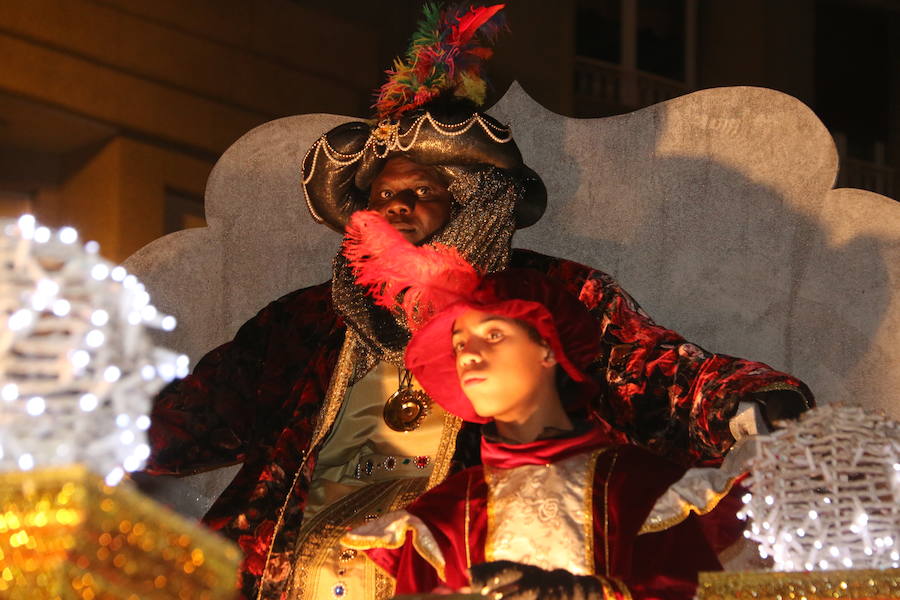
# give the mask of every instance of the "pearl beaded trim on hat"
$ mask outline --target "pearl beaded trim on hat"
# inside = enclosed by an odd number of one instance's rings
[[[386,158],[390,152],[397,150],[403,152],[410,150],[417,142],[421,129],[426,122],[439,134],[450,137],[454,137],[464,134],[476,124],[480,126],[487,136],[497,143],[504,144],[512,141],[511,128],[494,125],[477,113],[460,123],[450,124],[442,123],[433,118],[430,113],[426,112],[415,120],[406,131],[402,133],[398,122],[383,121],[373,130],[361,149],[353,153],[343,153],[334,149],[327,140],[327,134],[322,135],[307,152],[301,164],[305,164],[308,157],[312,152],[312,162],[309,172],[301,179],[308,207],[314,218],[320,222],[324,221],[312,205],[306,187],[313,178],[319,158],[320,151],[324,153],[327,160],[339,166],[348,166],[358,161],[371,145],[375,150],[377,158]]]

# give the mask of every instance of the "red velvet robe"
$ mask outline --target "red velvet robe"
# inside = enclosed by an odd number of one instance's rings
[[[690,516],[679,524],[661,532],[638,535],[657,498],[684,473],[685,469],[634,446],[612,446],[597,455],[593,478],[592,502],[593,524],[593,574],[606,583],[607,597],[644,599],[689,600],[694,597],[698,572],[721,570],[714,544],[733,543],[744,526],[735,516],[737,488],[711,512],[702,517]],[[429,561],[417,551],[409,534],[401,547],[393,548],[366,546],[367,538],[358,538],[350,546],[363,550],[396,580],[398,594],[428,593],[439,585],[457,589],[470,584],[467,572],[469,567],[486,561],[485,544],[488,532],[487,484],[482,465],[457,473],[409,505],[405,511],[421,519],[436,541],[445,561],[443,580]],[[500,469],[519,467],[523,464],[551,464],[574,455],[587,461],[593,450],[607,446],[602,436],[585,434],[579,438],[537,442],[525,448],[513,446],[516,454],[509,454],[509,445],[485,443],[484,464]],[[504,514],[495,514],[495,519],[503,520]]]
[[[330,285],[326,283],[290,293],[268,305],[240,328],[234,339],[203,356],[190,376],[167,387],[159,396],[153,409],[150,433],[152,452],[146,471],[156,474],[188,474],[236,463],[244,465],[204,518],[208,525],[238,542],[246,555],[241,569],[243,596],[255,599],[262,581],[262,598],[279,598],[290,569],[317,449],[308,447],[345,335],[345,325],[332,306]],[[686,464],[715,463],[733,442],[727,423],[741,401],[749,400],[754,392],[769,389],[795,389],[812,402],[811,394],[802,382],[760,363],[713,354],[685,341],[680,335],[655,324],[609,275],[576,263],[523,250],[514,250],[510,267],[535,269],[559,280],[592,311],[603,334],[603,355],[588,371],[601,384],[602,394],[595,410],[624,434],[629,441]],[[313,453],[303,474],[297,472],[306,451]],[[276,521],[284,505],[283,524],[276,533]]]

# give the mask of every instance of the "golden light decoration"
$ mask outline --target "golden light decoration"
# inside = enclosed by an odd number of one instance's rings
[[[890,569],[882,570],[873,569],[869,570],[841,570],[810,572],[728,572],[700,573],[697,600],[827,600],[900,599],[900,569]]]
[[[0,598],[12,600],[53,599],[109,600],[180,599],[189,600],[234,598],[240,551],[235,545],[142,495],[128,482],[118,485],[128,471],[140,470],[150,452],[147,435],[152,397],[165,382],[187,374],[188,358],[153,345],[148,329],[173,330],[176,319],[157,311],[137,277],[99,257],[97,243],[78,244],[78,235],[72,227],[53,231],[26,215],[15,221],[0,221],[0,501]]]
[[[66,467],[0,474],[0,597],[11,600],[58,599],[109,600],[206,600],[235,598],[240,551],[237,546],[142,495],[129,482],[113,487],[106,485],[103,479],[82,466]]]

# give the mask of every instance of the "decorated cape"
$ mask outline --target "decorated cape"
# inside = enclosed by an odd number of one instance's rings
[[[233,340],[207,353],[187,378],[171,385],[159,395],[153,411],[150,433],[152,451],[147,470],[155,474],[188,474],[241,462],[243,467],[203,519],[210,527],[237,541],[244,552],[242,589],[246,598],[256,598],[260,584],[263,588],[262,598],[278,598],[283,581],[287,578],[318,448],[310,448],[313,432],[345,338],[346,326],[334,310],[329,283],[292,292],[267,306],[241,327]],[[522,250],[514,250],[510,266],[535,269],[559,280],[591,310],[603,335],[603,355],[588,371],[601,385],[602,393],[594,409],[631,442],[684,464],[715,464],[733,442],[728,423],[740,402],[751,400],[754,392],[777,389],[797,390],[797,403],[813,401],[803,382],[760,363],[710,353],[653,322],[610,276],[577,263]],[[460,442],[456,449],[458,457],[477,456],[470,444]],[[471,439],[471,432],[464,428],[459,439]],[[309,452],[302,474],[299,467]]]
[[[346,534],[342,541],[346,546],[363,551],[395,579],[397,594],[427,593],[440,586],[456,589],[470,585],[468,571],[474,564],[502,560],[525,563],[547,570],[564,569],[575,575],[594,576],[602,585],[604,598],[689,600],[694,597],[698,572],[721,570],[716,554],[716,544],[737,540],[744,525],[734,516],[738,504],[716,500],[703,508],[704,517],[689,515],[665,530],[645,534],[644,525],[657,499],[685,473],[683,468],[634,446],[611,446],[605,432],[596,429],[570,438],[542,440],[521,446],[482,442],[483,465],[464,470],[428,492],[401,511],[391,512]]]

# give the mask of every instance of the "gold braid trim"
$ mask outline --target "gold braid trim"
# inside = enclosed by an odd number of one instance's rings
[[[325,402],[320,412],[310,445],[310,453],[316,450],[318,445],[322,442],[330,431],[339,413],[347,394],[351,379],[355,371],[354,361],[359,338],[351,328],[347,328],[345,340],[327,390]]]
[[[680,500],[680,512],[676,515],[660,521],[651,523],[646,520],[638,534],[639,535],[663,531],[681,523],[693,512],[698,515],[704,515],[712,511],[725,496],[729,493],[740,476],[736,476],[728,480],[724,491],[714,491],[708,496],[707,503],[703,506],[698,506],[684,500]]]
[[[374,549],[398,549],[405,544],[408,536],[412,537],[413,546],[419,555],[434,568],[442,581],[446,581],[445,560],[441,553],[436,541],[428,528],[420,519],[404,511],[398,511],[390,515],[387,515],[364,527],[356,530],[380,527],[382,531],[375,533],[346,533],[341,539],[341,544],[345,547],[363,551]],[[387,531],[388,527],[399,525],[399,529]],[[391,521],[387,523],[387,517],[392,517]]]
[[[484,467],[483,474],[488,490],[486,500],[487,522],[487,533],[485,541],[485,561],[490,562],[495,561],[494,556],[493,537],[490,533],[495,530],[497,517],[492,499],[491,488],[494,487],[494,477],[491,469]]]
[[[433,463],[433,469],[429,479],[427,488],[429,490],[442,482],[448,474],[456,447],[457,436],[462,426],[462,419],[454,415],[449,412],[445,412],[441,438]]]
[[[630,591],[622,581],[616,578],[596,575],[592,575],[601,585],[602,600],[633,600]]]
[[[467,480],[465,502],[464,536],[464,541],[466,553],[466,565],[467,569],[471,569],[472,563],[470,549],[470,513],[471,491],[471,472],[467,476]]]
[[[626,584],[619,579],[610,577],[609,579],[612,583],[617,589],[619,595],[618,597],[619,599],[632,600],[632,596],[629,589]]]
[[[751,391],[751,394],[762,393],[773,391],[793,391],[797,393],[803,401],[806,411],[811,408],[809,400],[799,387],[780,382],[776,382]]]
[[[618,451],[614,451],[610,464],[609,469],[606,475],[604,483],[604,544],[605,575],[609,577],[610,571],[609,544],[609,509],[608,496],[609,482],[617,460],[618,455]]]
[[[401,492],[402,486],[407,485],[409,480],[391,480],[370,485],[345,496],[317,515],[304,530],[304,534],[298,539],[293,556],[291,577],[286,591],[289,598],[310,598],[316,573],[328,556],[328,551],[336,547],[347,529],[348,523],[360,518],[367,513],[376,510],[384,503],[385,499]]]
[[[282,505],[279,511],[267,553],[265,565],[258,586],[256,600],[261,600],[268,576],[271,558],[276,539],[282,528],[285,514],[293,492],[308,462],[309,457],[314,454],[317,445],[321,442],[332,425],[337,415],[348,388],[349,381],[354,369],[352,361],[356,339],[352,331],[348,329],[333,373],[326,394],[326,399],[316,426],[308,449],[302,456],[300,465],[295,473]]]
[[[602,448],[595,451],[589,459],[588,468],[587,472],[588,476],[587,483],[585,487],[585,512],[583,517],[584,537],[586,544],[586,564],[590,570],[591,575],[596,574],[596,569],[594,555],[595,542],[594,537],[593,508],[594,484],[596,473],[596,464],[599,457],[602,453],[606,452],[609,448]]]
[[[366,566],[370,565],[374,568],[375,580],[375,600],[389,600],[395,597],[396,579],[380,565],[371,560],[366,557]]]
[[[427,487],[427,478],[418,478],[406,481],[401,487],[401,491],[397,494],[388,508],[388,511],[401,510],[421,495]],[[395,596],[396,579],[379,565],[366,557],[366,563],[373,565],[375,572],[375,600],[388,600]]]
[[[700,572],[697,596],[698,600],[734,600],[751,597],[755,600],[801,599],[814,600],[827,600],[900,599],[900,569],[868,570],[861,569],[808,572]]]

